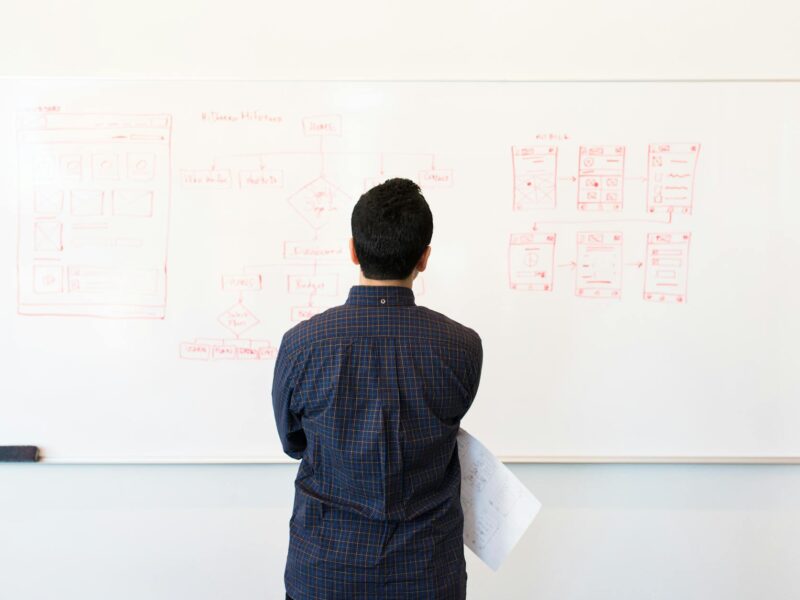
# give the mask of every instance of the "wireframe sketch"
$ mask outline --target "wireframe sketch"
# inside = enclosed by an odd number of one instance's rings
[[[576,295],[585,298],[604,298],[619,299],[621,295],[623,266],[622,259],[622,232],[582,232],[577,234]]]
[[[690,214],[693,207],[695,174],[700,147],[698,143],[670,144],[651,144],[648,149],[648,182],[647,203],[648,211],[652,213],[659,212],[679,212]]]
[[[512,147],[512,163],[514,186],[513,206],[514,210],[524,210],[556,207],[557,173],[558,147],[554,146],[526,146],[524,147]]]
[[[578,209],[584,211],[622,211],[625,164],[625,146],[616,146],[602,145],[600,146],[581,146],[579,150],[578,189]]]
[[[556,237],[555,233],[528,232],[511,234],[508,253],[509,285],[511,289],[525,291],[539,291],[550,292],[553,288],[554,260]]]
[[[654,233],[647,236],[644,296],[645,301],[672,303],[685,303],[687,299],[689,248],[692,234],[686,233]]]
[[[17,120],[20,191],[18,245],[18,313],[26,315],[65,315],[95,317],[161,319],[165,314],[167,282],[166,261],[170,199],[170,164],[171,116],[163,115],[20,113]]]

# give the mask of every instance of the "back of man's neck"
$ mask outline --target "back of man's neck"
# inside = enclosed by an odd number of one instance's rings
[[[400,280],[382,280],[366,278],[362,272],[359,279],[359,285],[368,286],[382,286],[405,287],[411,289],[413,286],[414,277],[412,273],[408,278]]]

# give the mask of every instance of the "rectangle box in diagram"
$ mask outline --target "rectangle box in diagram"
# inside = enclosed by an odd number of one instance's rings
[[[326,310],[326,307],[312,306],[293,306],[291,309],[291,313],[290,318],[292,322],[298,322],[306,320]]]
[[[231,171],[227,169],[185,169],[180,171],[180,181],[183,188],[188,189],[201,189],[220,190],[229,189],[231,186],[232,178]]]
[[[663,143],[659,144],[651,144],[648,149],[647,205],[649,213],[662,212],[679,212],[690,214],[693,207],[695,174],[700,147],[698,143]]]
[[[288,241],[284,242],[283,251],[284,258],[288,260],[300,260],[310,263],[344,263],[348,257],[346,243],[342,242],[326,242],[314,240],[312,241]]]
[[[141,294],[152,294],[157,292],[159,276],[158,271],[153,269],[131,269],[70,266],[67,270],[68,287],[70,291],[87,295],[95,294],[101,296],[106,296],[132,293]]]
[[[534,146],[512,147],[513,193],[513,210],[547,209],[556,207],[558,148],[554,146]]]
[[[283,172],[275,169],[262,169],[255,170],[241,170],[239,173],[239,185],[241,189],[279,188],[283,188]]]
[[[311,116],[303,118],[303,128],[305,135],[312,136],[337,136],[341,135],[342,129],[342,119],[340,115],[321,115],[319,116]]]
[[[555,245],[556,239],[555,233],[528,232],[524,233],[511,234],[509,243],[508,266],[509,285],[511,289],[523,291],[552,291],[553,287]]]
[[[333,296],[338,293],[338,275],[334,274],[327,274],[323,275],[287,275],[287,289],[290,294]]]
[[[153,194],[152,190],[136,190],[114,190],[112,193],[112,215],[117,216],[144,218],[149,218],[153,216]]]
[[[275,358],[278,350],[268,340],[232,339],[198,339],[191,342],[182,342],[179,347],[179,358],[186,360],[206,361],[211,360],[271,360]]]
[[[691,238],[691,233],[652,233],[647,235],[644,297],[645,301],[672,303],[685,303],[687,299],[689,250]]]
[[[621,298],[623,265],[622,258],[622,232],[582,232],[577,234],[576,287],[575,292],[577,296],[585,298],[596,298],[617,299]]]
[[[221,289],[225,290],[240,291],[258,291],[263,289],[263,277],[259,274],[252,275],[234,274],[232,275],[223,275],[221,282]]]
[[[115,318],[164,318],[166,302],[166,260],[170,203],[171,119],[169,115],[22,113],[17,115],[17,146],[19,162],[18,313],[26,315],[64,315]]]
[[[64,194],[62,190],[54,190],[42,189],[36,192],[34,200],[34,212],[38,215],[49,215],[54,216],[60,214],[64,205]]]
[[[625,146],[601,145],[599,146],[581,146],[579,150],[578,189],[578,209],[586,211],[622,211],[625,164]]]
[[[48,220],[46,221],[38,221],[34,222],[34,249],[38,252],[60,252],[63,248],[63,224],[57,221]]]
[[[442,188],[448,188],[453,186],[453,171],[450,169],[430,169],[419,171],[418,176],[418,183],[423,189]]]
[[[188,360],[209,360],[211,353],[211,346],[207,344],[198,342],[184,342],[180,344],[179,353],[180,358]]]

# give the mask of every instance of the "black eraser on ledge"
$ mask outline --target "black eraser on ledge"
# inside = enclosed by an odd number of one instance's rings
[[[39,449],[35,446],[0,446],[0,462],[37,462],[39,459]]]

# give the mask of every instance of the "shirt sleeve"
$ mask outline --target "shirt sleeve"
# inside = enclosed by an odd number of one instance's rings
[[[475,354],[473,385],[473,391],[472,393],[473,401],[477,393],[481,378],[483,358],[483,353],[482,342],[480,338],[478,338]]]
[[[475,333],[476,341],[472,352],[470,369],[468,369],[469,379],[468,383],[470,392],[465,405],[463,417],[471,406],[476,396],[480,382],[482,369],[483,355],[482,342],[479,336]]]
[[[278,432],[284,452],[292,458],[301,459],[306,447],[306,437],[302,425],[302,414],[295,413],[291,408],[291,402],[294,391],[294,366],[287,356],[285,337],[280,346],[276,361],[273,380],[272,393],[273,408]]]

